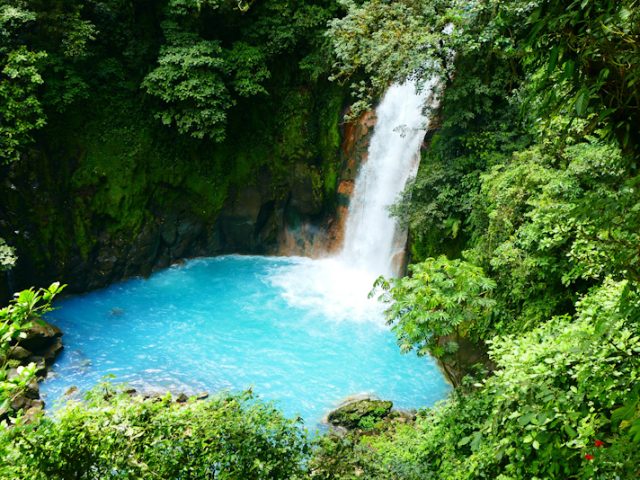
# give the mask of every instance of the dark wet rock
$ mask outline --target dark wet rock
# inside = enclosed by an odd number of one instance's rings
[[[175,401],[179,403],[183,403],[187,402],[189,397],[184,393],[180,393],[176,398],[176,400]]]
[[[416,419],[416,410],[394,410],[390,412],[390,413],[388,418],[393,421],[399,423],[404,423],[408,424],[413,423]]]
[[[56,339],[62,336],[62,333],[60,329],[48,323],[40,321],[36,321],[26,332],[26,338],[20,340],[18,345],[32,352],[37,353],[50,347],[54,343]]]
[[[79,392],[79,390],[77,386],[74,385],[70,387],[64,392],[64,396],[71,396]]]
[[[40,320],[33,322],[32,326],[26,332],[27,336],[23,339],[19,339],[18,344],[10,346],[8,357],[14,365],[19,364],[19,366],[7,369],[7,378],[11,380],[19,376],[20,369],[31,364],[35,364],[35,375],[22,391],[18,392],[11,400],[7,408],[0,411],[0,420],[9,419],[17,411],[22,410],[28,419],[33,418],[43,409],[44,403],[40,398],[39,381],[47,376],[49,366],[53,364],[56,357],[63,348],[62,333],[59,328]]]
[[[45,377],[47,372],[47,367],[52,365],[60,351],[63,349],[62,334],[61,330],[55,326],[40,320],[34,322],[26,333],[26,338],[19,340],[17,345],[12,346],[9,352],[9,358],[15,360],[19,361],[21,365],[27,365],[30,363],[36,363],[36,375],[40,377]]]
[[[316,215],[321,213],[323,205],[323,198],[321,186],[322,180],[319,171],[315,168],[306,164],[297,164],[294,169],[291,190],[291,195],[290,206],[303,215]]]
[[[35,400],[39,400],[40,396],[39,385],[37,379],[33,378],[27,385],[24,391],[24,396],[30,399]]]
[[[18,360],[26,360],[34,354],[25,348],[19,345],[15,345],[10,348],[8,352],[8,358]]]
[[[40,399],[36,400],[33,400],[31,403],[31,408],[35,408],[41,410],[44,408],[45,404],[46,403],[42,400]]]
[[[327,420],[331,425],[343,427],[348,429],[369,428],[376,422],[385,418],[389,415],[394,404],[390,401],[386,401],[368,398],[352,401],[341,406],[329,413]]]
[[[43,412],[44,407],[45,403],[41,400],[37,400],[32,402],[30,406],[25,410],[24,415],[24,420],[27,424],[32,421]]]
[[[14,412],[21,410],[26,410],[35,406],[40,406],[45,405],[40,398],[38,381],[36,379],[32,379],[28,384],[25,389],[14,395],[10,402],[10,410]],[[11,379],[19,375],[16,369],[10,369],[8,373],[8,378]]]
[[[47,366],[51,366],[54,362],[58,354],[63,350],[63,345],[62,340],[59,336],[53,340],[51,345],[42,351],[42,356]]]
[[[201,392],[197,394],[196,397],[197,400],[204,400],[208,398],[209,397],[209,393],[207,392]]]
[[[256,240],[255,235],[256,225],[264,202],[260,191],[254,187],[246,187],[241,189],[228,201],[220,218],[220,226],[224,245],[229,246],[233,245],[240,251],[254,252],[256,247]]]
[[[11,409],[14,411],[25,409],[30,402],[30,399],[23,395],[17,395],[17,396],[13,398],[10,404]]]
[[[36,377],[41,378],[41,379],[46,377],[48,370],[47,364],[44,357],[37,355],[33,355],[26,360],[23,364],[34,363],[36,367],[36,372],[35,370]]]
[[[173,245],[177,238],[178,233],[177,222],[177,217],[172,215],[167,218],[163,219],[160,229],[160,235],[163,242],[168,245]]]
[[[203,227],[202,223],[189,219],[183,219],[178,225],[177,231],[178,233],[178,238],[171,250],[171,259],[175,259],[190,255],[192,252],[191,247],[197,243],[197,240],[203,232]]]

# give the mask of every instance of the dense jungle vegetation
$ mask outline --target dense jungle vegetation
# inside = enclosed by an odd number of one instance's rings
[[[86,134],[97,135],[112,114],[123,124],[105,129],[110,158],[138,146],[156,176],[172,176],[165,149],[147,157],[151,144],[176,145],[193,158],[192,177],[208,165],[221,181],[190,200],[220,199],[237,174],[263,162],[285,162],[294,157],[319,158],[317,173],[328,189],[335,187],[335,165],[328,154],[336,141],[319,129],[308,144],[297,129],[318,112],[340,112],[345,88],[351,89],[352,116],[372,105],[390,83],[410,78],[423,82],[437,76],[442,84],[436,126],[427,136],[419,174],[392,211],[409,228],[412,259],[407,278],[378,280],[373,293],[389,304],[387,314],[401,349],[434,356],[461,369],[463,348],[471,344],[488,352],[486,361],[454,378],[456,389],[445,402],[420,412],[414,424],[379,423],[342,435],[324,435],[309,443],[297,421],[286,420],[274,407],[251,400],[250,394],[189,402],[184,408],[165,400],[142,400],[109,386],[98,386],[85,403],[73,403],[52,417],[28,418],[11,410],[12,428],[4,422],[0,436],[2,478],[110,478],[527,479],[635,479],[640,477],[640,7],[638,0],[455,0],[281,1],[169,0],[165,2],[0,0],[0,154],[4,165],[23,163],[36,146],[67,151],[82,122],[94,122]],[[56,283],[48,290],[25,291],[0,312],[0,358],[49,305],[60,288]],[[11,409],[11,398],[35,373],[27,367],[9,380],[7,360],[0,363],[1,408]],[[249,157],[227,155],[242,144],[242,129],[248,129],[260,147]],[[126,221],[138,226],[146,212],[123,203],[103,219],[134,212]],[[9,268],[20,254],[0,240],[0,268]],[[257,115],[284,101],[293,121]],[[214,160],[206,164],[195,152],[218,144]],[[109,191],[131,201],[126,182]],[[307,104],[316,94],[339,107]],[[164,124],[159,137],[140,139]],[[96,180],[85,170],[85,186]]]

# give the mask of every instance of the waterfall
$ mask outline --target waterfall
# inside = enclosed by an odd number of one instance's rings
[[[420,149],[428,124],[428,118],[423,111],[427,103],[433,101],[433,92],[438,83],[434,79],[417,92],[415,83],[411,81],[391,86],[376,110],[377,121],[370,142],[367,161],[360,168],[351,199],[345,228],[343,249],[336,256],[321,259],[299,258],[297,264],[274,270],[268,279],[270,283],[280,288],[286,301],[294,306],[321,310],[329,317],[337,320],[364,321],[383,326],[383,305],[367,297],[378,275],[390,276],[399,274],[397,257],[403,254],[406,242],[406,232],[399,228],[395,218],[390,217],[389,208],[397,199],[409,179],[415,175],[418,166]]]
[[[358,172],[346,222],[343,249],[340,256],[343,261],[356,267],[388,276],[398,273],[396,258],[404,253],[406,241],[406,231],[399,229],[395,218],[390,217],[388,209],[397,199],[409,179],[415,176],[419,163],[420,147],[428,126],[428,118],[424,113],[424,108],[435,86],[435,81],[430,82],[419,92],[414,82],[407,81],[402,84],[396,84],[390,87],[376,110],[377,121],[369,146],[368,159]]]

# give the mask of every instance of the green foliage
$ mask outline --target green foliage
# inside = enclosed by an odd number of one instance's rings
[[[43,52],[28,51],[24,46],[17,49],[9,51],[4,59],[0,60],[0,158],[3,163],[14,161],[19,157],[22,146],[32,141],[32,132],[42,127],[46,122],[42,106],[36,94],[38,88],[43,82],[38,65],[47,55]]]
[[[617,148],[595,142],[582,142],[568,147],[554,156],[542,152],[539,147],[516,153],[510,161],[495,166],[481,178],[482,184],[473,215],[475,245],[469,256],[484,267],[498,283],[497,296],[500,300],[500,319],[509,324],[499,328],[526,328],[556,313],[568,312],[577,292],[609,275],[638,279],[638,258],[633,246],[636,241],[636,227],[640,220],[633,205],[637,205],[636,178],[628,178],[625,162]],[[517,317],[519,324],[512,324]]]
[[[7,306],[0,309],[0,417],[18,412],[12,412],[11,401],[25,390],[27,386],[35,377],[36,365],[32,363],[26,366],[19,366],[15,376],[9,376],[9,369],[10,365],[9,352],[11,347],[19,343],[21,338],[26,338],[26,331],[32,326],[33,322],[38,322],[44,314],[52,310],[52,300],[64,287],[58,283],[54,283],[48,288],[36,291],[32,289],[20,291]],[[7,422],[3,420],[0,424],[0,430]]]
[[[210,9],[211,10],[215,10],[226,7],[231,8],[237,5],[239,7],[245,2],[241,2],[236,3],[228,0],[169,0],[167,7],[168,11],[175,15],[198,15],[204,10]]]
[[[176,0],[169,3],[163,29],[167,43],[160,50],[157,67],[146,76],[142,84],[146,92],[162,101],[157,117],[166,125],[175,125],[179,131],[198,139],[206,138],[219,142],[224,141],[229,110],[242,98],[268,94],[266,83],[272,74],[272,66],[277,60],[277,56],[286,51],[300,50],[303,63],[306,54],[320,61],[323,44],[317,39],[332,10],[332,1],[327,6],[311,5],[304,1],[286,2],[274,0],[252,7],[252,2],[192,1]],[[217,14],[221,21],[237,26],[233,34],[210,32],[206,20]],[[316,80],[323,69],[312,68],[306,63],[306,70],[311,71]]]
[[[486,324],[494,301],[487,297],[495,287],[495,282],[485,277],[482,269],[462,260],[448,260],[445,256],[430,258],[421,263],[410,265],[410,275],[404,278],[387,280],[381,277],[375,282],[375,287],[381,287],[383,292],[380,298],[383,302],[392,304],[386,311],[388,323],[392,325],[402,351],[407,352],[416,347],[418,355],[430,354],[438,358],[442,358],[457,351],[456,339],[474,332],[476,336],[486,328]]]
[[[609,0],[564,2],[559,0],[492,0],[480,2],[406,0],[395,2],[373,0],[361,3],[347,2],[347,17],[331,22],[331,32],[336,52],[336,77],[364,75],[365,98],[372,92],[378,94],[388,83],[413,75],[426,80],[434,71],[451,82],[453,66],[453,51],[456,55],[456,73],[467,77],[466,88],[478,92],[481,101],[492,83],[527,76],[530,82],[522,90],[526,106],[540,118],[559,112],[581,118],[591,113],[591,131],[599,126],[616,138],[624,148],[635,148],[639,138],[633,126],[637,124],[640,101],[637,84],[638,74],[640,9],[634,0],[618,1]],[[474,115],[472,106],[461,111],[459,115]],[[443,33],[444,26],[450,23],[453,27],[451,34]],[[469,76],[463,66],[470,67],[477,74]]]
[[[38,140],[51,157],[25,176],[74,195],[69,219],[44,195],[24,218],[43,256],[66,264],[74,244],[86,260],[105,230],[125,245],[159,212],[186,212],[212,225],[230,187],[247,183],[265,166],[283,192],[291,175],[309,177],[314,198],[328,197],[335,187],[343,90],[323,83],[333,60],[335,80],[350,82],[358,108],[364,108],[392,82],[412,77],[424,82],[436,74],[444,87],[418,177],[394,211],[410,230],[415,262],[409,278],[377,282],[390,306],[388,315],[402,347],[450,361],[458,339],[489,342],[494,376],[465,382],[446,403],[421,414],[416,426],[391,424],[382,436],[321,437],[309,465],[313,478],[426,479],[517,478],[637,479],[640,426],[638,324],[640,201],[638,197],[638,32],[640,8],[634,0],[562,2],[558,0],[460,1],[456,0],[344,1],[345,17],[334,1],[282,1],[170,0],[166,2],[0,0],[0,157],[4,163],[19,158],[48,120]],[[9,478],[148,477],[152,472],[161,477],[293,478],[304,475],[306,446],[299,430],[272,410],[247,398],[227,397],[180,407],[166,399],[155,402],[104,390],[94,392],[86,404],[68,404],[55,419],[44,418],[0,435],[3,474]],[[3,389],[24,388],[34,372],[25,367]],[[153,114],[185,136],[154,129]],[[1,243],[0,270],[15,258]],[[12,211],[26,199],[9,196]],[[92,98],[90,109],[76,100]],[[367,418],[360,427],[379,427]]]
[[[0,432],[0,451],[5,461],[0,467],[1,478],[47,479],[168,478],[264,479],[303,478],[303,459],[308,449],[306,435],[299,425],[299,420],[287,420],[274,406],[256,400],[251,393],[218,396],[207,400],[191,400],[185,404],[176,403],[169,394],[161,398],[146,399],[126,393],[124,388],[103,384],[89,392],[85,402],[69,402],[56,411],[53,416],[43,416],[28,425],[21,425]]]
[[[579,301],[575,318],[557,317],[524,335],[496,338],[492,343],[490,354],[497,367],[494,375],[481,381],[468,382],[467,387],[433,409],[422,412],[415,426],[392,427],[380,437],[351,438],[338,445],[323,446],[317,454],[321,458],[329,447],[331,452],[345,448],[337,465],[327,465],[337,474],[331,478],[355,478],[359,469],[361,477],[375,479],[417,479],[432,478],[440,480],[484,478],[509,479],[606,479],[617,478],[629,480],[637,477],[640,454],[628,420],[623,426],[621,418],[637,418],[637,403],[628,403],[638,383],[640,342],[638,334],[640,306],[638,294],[625,282],[606,281]]]
[[[21,2],[14,2],[14,4],[10,4],[3,2],[0,5],[0,37],[3,50],[9,44],[14,43],[14,35],[36,19],[35,13],[25,8]]]
[[[263,52],[258,48],[243,42],[235,42],[227,55],[229,61],[232,74],[231,85],[232,89],[241,97],[250,97],[255,95],[268,93],[262,85],[263,82],[270,77],[270,73],[265,64],[265,57]]]
[[[419,79],[427,79],[432,73],[445,77],[450,73],[451,53],[443,47],[448,35],[442,32],[451,20],[446,9],[449,2],[443,1],[426,2],[413,0],[394,1],[373,0],[360,3],[349,1],[342,2],[348,9],[347,16],[331,20],[328,34],[333,42],[336,61],[334,65],[335,73],[333,79],[348,79],[355,80],[353,87],[355,96],[361,100],[352,107],[352,114],[356,116],[370,106],[370,98],[381,94],[391,81],[398,81],[417,74]],[[357,83],[360,75],[365,78]]]
[[[556,0],[537,3],[528,18],[526,36],[521,39],[526,62],[532,70],[537,68],[540,74],[536,92],[543,98],[542,105],[547,105],[553,109],[566,111],[568,105],[576,116],[590,117],[591,128],[604,124],[605,135],[616,138],[623,148],[638,148],[640,139],[635,128],[640,120],[640,96],[638,92],[640,73],[637,64],[640,57],[640,6],[633,0],[614,1],[610,0],[566,2]]]
[[[8,245],[4,239],[0,237],[0,271],[8,270],[12,268],[17,260],[14,249]]]
[[[222,77],[228,71],[222,55],[222,49],[219,42],[213,41],[197,40],[192,38],[188,42],[185,38],[185,45],[166,46],[161,49],[157,68],[146,77],[142,85],[148,93],[161,99],[166,106],[158,116],[165,125],[175,124],[181,133],[187,133],[196,138],[210,138],[217,141],[224,139],[225,126],[227,116],[226,112],[233,102]]]
[[[437,73],[445,86],[419,174],[393,211],[410,229],[414,262],[444,254],[462,259],[493,282],[491,321],[463,334],[491,343],[489,367],[496,367],[495,375],[460,388],[448,402],[424,414],[416,427],[393,427],[384,436],[327,441],[317,455],[323,460],[330,451],[337,459],[322,474],[332,478],[497,478],[502,479],[539,478],[630,479],[639,476],[637,440],[640,429],[638,398],[638,251],[638,105],[638,30],[640,9],[635,1],[562,2],[553,0],[464,2],[406,1],[396,2],[347,2],[348,14],[330,25],[336,52],[335,78],[350,78],[365,104],[389,83],[413,76],[424,82]],[[434,281],[431,276],[411,284],[414,276],[385,284],[390,299],[417,297],[405,305],[397,302],[391,318],[413,318],[404,337],[405,348],[415,344],[423,322],[414,303],[429,311],[430,295],[424,294]],[[393,287],[410,284],[412,288],[393,296]],[[441,30],[449,21],[455,27],[449,35]],[[458,284],[452,292],[466,292]]]

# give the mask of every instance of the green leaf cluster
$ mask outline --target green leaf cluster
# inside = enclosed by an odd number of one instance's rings
[[[450,319],[465,318],[459,309],[474,302],[447,303],[443,298],[468,297],[492,302],[485,315],[468,315],[459,334],[489,348],[491,376],[469,377],[441,407],[424,412],[416,426],[395,426],[379,437],[327,441],[318,455],[335,451],[339,461],[332,468],[338,478],[494,478],[505,479],[579,478],[583,479],[638,478],[638,417],[638,293],[640,286],[638,163],[638,27],[638,2],[529,0],[461,2],[404,1],[398,2],[349,2],[348,15],[331,24],[337,56],[335,77],[350,79],[366,103],[388,84],[412,76],[423,82],[437,74],[444,85],[418,175],[393,210],[410,231],[414,264],[407,278],[378,282],[386,291],[390,317],[406,351],[414,347],[448,360],[434,342],[438,328],[451,328]],[[493,287],[488,291],[474,291],[472,280],[464,273],[460,283],[424,270],[423,262],[432,267],[438,258],[444,264],[458,262],[478,271]],[[388,47],[382,43],[399,46],[395,55],[375,55]],[[448,279],[451,292],[433,286],[444,279]],[[454,25],[451,32],[444,32],[443,21]],[[439,19],[428,11],[437,6]]]
[[[193,399],[183,404],[175,402],[169,393],[165,397],[151,398],[130,395],[125,387],[118,387],[105,383],[90,391],[84,401],[70,401],[51,416],[42,416],[28,424],[21,424],[0,431],[0,452],[4,460],[0,466],[0,477],[5,478],[19,478],[27,480],[84,478],[88,479],[129,478],[260,479],[303,478],[304,466],[302,461],[308,450],[306,434],[300,427],[299,420],[288,420],[272,405],[261,402],[248,392],[237,395],[222,395],[204,400]]]
[[[4,239],[0,237],[0,271],[9,270],[14,266],[17,259],[14,249],[8,245]]]
[[[222,76],[227,70],[227,66],[221,57],[222,49],[219,42],[201,40],[191,41],[185,40],[185,46],[178,45],[161,48],[158,67],[147,76],[142,84],[148,93],[156,96],[166,103],[167,108],[158,115],[164,124],[169,125],[174,122],[180,132],[190,134],[196,138],[208,137],[218,141],[224,138],[227,109],[231,106],[232,101]]]
[[[396,334],[401,351],[407,352],[416,347],[418,355],[430,354],[438,358],[443,358],[457,351],[456,338],[472,336],[477,337],[484,328],[494,303],[489,296],[495,285],[494,281],[485,277],[482,269],[462,260],[449,260],[444,255],[409,266],[410,275],[402,278],[386,280],[380,277],[374,286],[382,288],[381,301],[391,304],[386,311],[388,322]]]
[[[37,94],[39,86],[43,83],[38,64],[46,57],[46,53],[29,51],[22,46],[6,53],[6,58],[0,60],[0,157],[3,164],[13,161],[19,158],[22,146],[32,141],[32,132],[42,127],[46,122],[43,109]]]
[[[266,85],[280,56],[295,49],[310,55],[323,72],[321,34],[324,24],[335,10],[333,2],[321,2],[317,5],[302,1],[288,2],[273,0],[255,5],[251,2],[189,1],[171,1],[166,9],[166,18],[163,28],[166,43],[160,48],[157,67],[147,74],[141,85],[148,94],[161,100],[156,116],[166,125],[175,125],[180,132],[198,139],[207,138],[219,143],[225,139],[228,112],[240,99],[261,95],[269,95]],[[319,77],[318,66],[310,66],[306,57],[301,60],[302,72],[311,71],[315,78]],[[225,31],[230,27],[223,27],[216,31],[207,24],[213,18],[230,25],[235,31]]]

